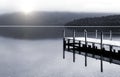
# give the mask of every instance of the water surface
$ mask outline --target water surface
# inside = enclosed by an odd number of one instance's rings
[[[63,59],[62,56],[63,48],[62,40],[63,32],[63,28],[20,28],[16,28],[10,27],[6,28],[2,27],[4,28],[0,28],[0,77],[89,77],[120,77],[120,73],[119,75],[120,69],[120,65],[113,64],[107,63],[109,62],[104,62],[104,71],[102,74],[100,71],[100,61],[95,59],[89,58],[88,59],[88,65],[86,68],[84,65],[84,56],[76,54],[76,61],[74,64],[72,61],[72,53],[66,52],[66,59]],[[76,31],[76,36],[84,36],[84,29],[81,29]],[[73,36],[73,29],[66,29],[66,36]],[[95,37],[95,29],[91,31],[88,31],[88,37]],[[104,39],[109,39],[109,33],[107,29],[107,32],[104,32]],[[114,40],[120,40],[119,38],[119,32],[115,32],[118,34],[114,36]],[[98,38],[100,38],[99,35],[100,35],[98,32]]]
[[[120,77],[120,73],[119,75],[120,69],[120,65],[113,64],[107,63],[109,62],[104,62],[104,71],[102,74],[100,71],[100,61],[95,59],[89,58],[88,59],[88,67],[85,67],[84,64],[84,56],[78,55],[76,55],[76,61],[74,64],[72,61],[72,53],[66,52],[66,59],[63,59],[62,56],[62,39],[57,39],[33,40],[14,39],[12,38],[0,37],[0,77],[89,77]]]

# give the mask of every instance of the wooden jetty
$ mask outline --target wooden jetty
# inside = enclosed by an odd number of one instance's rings
[[[98,31],[96,29],[96,38],[88,38],[87,36],[87,32],[88,31],[84,30],[84,37],[76,37],[75,35],[75,31],[74,29],[73,36],[71,37],[66,37],[65,35],[65,31],[64,29],[63,45],[63,57],[65,60],[65,51],[70,52],[74,53],[73,54],[73,62],[75,62],[75,54],[77,54],[84,55],[85,57],[85,66],[87,66],[87,57],[89,57],[97,59],[101,60],[100,61],[100,65],[101,65],[100,69],[102,73],[103,71],[103,61],[106,61],[112,63],[119,64],[120,66],[120,41],[116,41],[112,40],[112,32],[110,29],[110,39],[108,40],[103,40],[103,32],[100,32],[100,39],[97,38],[98,35],[97,34]]]

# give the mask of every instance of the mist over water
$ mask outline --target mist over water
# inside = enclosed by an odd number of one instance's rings
[[[62,34],[63,28],[58,28],[54,27],[56,28],[52,27],[0,27],[0,36],[12,38],[25,39],[37,39],[52,38],[58,38],[62,37]]]
[[[95,59],[89,58],[88,59],[88,65],[86,68],[84,65],[84,56],[76,54],[76,61],[74,64],[72,61],[72,53],[66,52],[66,59],[63,59],[62,56],[63,47],[62,40],[62,30],[64,29],[61,29],[61,35],[59,39],[57,36],[53,38],[42,39],[37,37],[37,39],[29,39],[19,38],[13,37],[12,33],[15,34],[20,37],[19,34],[21,34],[21,38],[23,35],[28,37],[27,33],[28,34],[29,32],[31,36],[29,36],[29,38],[33,36],[31,35],[32,33],[35,38],[35,33],[39,33],[36,31],[41,31],[40,29],[36,28],[36,29],[34,28],[18,29],[11,28],[7,29],[3,28],[5,29],[1,29],[0,31],[8,31],[8,33],[6,33],[7,36],[0,35],[0,77],[89,77],[120,77],[120,73],[119,75],[120,70],[120,66],[115,64],[111,64],[107,62],[104,62],[104,71],[102,74],[100,71],[100,61]],[[16,34],[16,31],[22,32],[17,34]],[[80,36],[84,36],[82,32]],[[118,38],[112,38],[118,40],[120,39]],[[47,29],[51,31],[51,29],[49,28]],[[57,30],[52,30],[53,32]],[[41,34],[36,34],[37,36]],[[56,33],[57,34],[60,32]]]
[[[76,37],[84,37],[84,31],[86,28],[88,36],[89,37],[95,37],[95,33],[96,35],[95,31],[98,30],[98,37],[100,36],[100,32],[103,31],[104,36],[106,39],[106,35],[108,38],[110,33],[108,32],[111,30],[113,31],[112,34],[113,37],[120,37],[120,28],[110,28],[106,27],[108,28],[96,27],[98,28],[90,27],[71,27],[73,28],[69,27],[66,27],[64,28],[61,24],[61,28],[60,25],[58,28],[57,26],[53,27],[48,27],[50,26],[46,27],[42,26],[43,27],[33,27],[35,26],[31,27],[23,27],[26,25],[20,25],[16,27],[11,27],[12,25],[9,26],[8,24],[8,27],[0,27],[0,36],[11,38],[24,39],[45,39],[58,38],[62,38],[63,36],[63,30],[65,29],[66,35],[66,37],[72,37],[73,35],[73,30],[77,31],[76,32]]]

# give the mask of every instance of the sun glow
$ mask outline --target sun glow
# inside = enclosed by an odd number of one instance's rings
[[[33,2],[27,1],[23,1],[21,5],[19,5],[21,12],[23,12],[25,14],[29,14],[35,10],[35,6]]]
[[[25,14],[31,14],[29,13],[33,12],[34,9],[30,7],[24,7],[21,11]]]

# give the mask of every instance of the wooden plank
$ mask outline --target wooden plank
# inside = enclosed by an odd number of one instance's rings
[[[103,41],[103,45],[109,45],[107,46],[111,45],[115,47],[120,47],[120,41],[108,40],[104,39]],[[87,38],[87,42],[90,43],[100,44],[100,39],[92,38]],[[85,42],[85,41],[84,37],[75,37],[75,40],[78,41]],[[68,39],[73,40],[73,38],[71,37],[67,37],[64,39]]]

